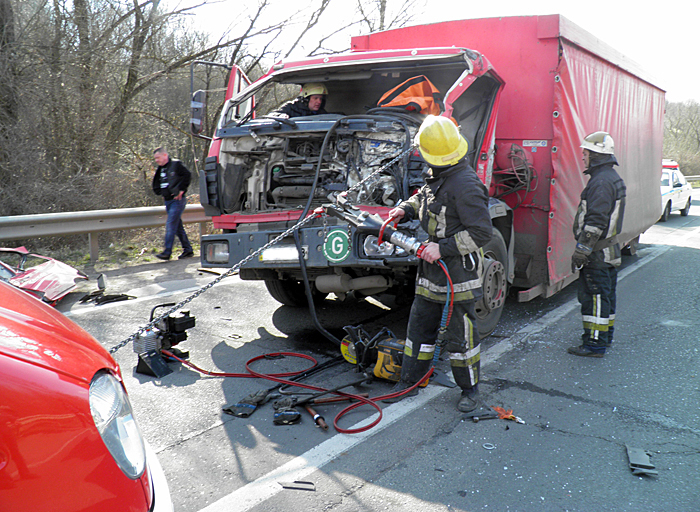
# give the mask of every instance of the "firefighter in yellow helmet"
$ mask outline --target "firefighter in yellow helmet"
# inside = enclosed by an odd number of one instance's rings
[[[321,83],[307,83],[302,86],[300,94],[295,100],[288,102],[270,115],[278,117],[299,117],[323,114],[327,113],[324,109],[328,92],[326,86]]]
[[[482,296],[482,284],[479,267],[481,263],[480,250],[491,239],[492,228],[488,207],[488,194],[486,188],[467,161],[468,144],[453,121],[445,117],[429,115],[423,122],[416,137],[421,156],[429,166],[430,172],[425,185],[407,201],[390,211],[389,215],[403,222],[418,218],[429,239],[418,268],[414,299],[409,318],[400,380],[392,391],[400,391],[415,384],[429,369],[432,361],[445,304],[448,299],[446,274],[437,262],[441,260],[448,269],[454,292],[454,309],[446,332],[441,335],[447,343],[442,350],[450,353],[450,363],[455,381],[463,391],[456,407],[462,412],[470,412],[478,407],[478,383],[480,379],[480,341],[476,325],[475,302]]]

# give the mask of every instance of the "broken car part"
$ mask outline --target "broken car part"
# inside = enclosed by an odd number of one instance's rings
[[[88,280],[87,275],[68,265],[52,258],[31,253],[24,247],[16,248],[0,248],[0,279],[36,296],[49,304],[54,305],[77,287],[76,280]]]
[[[629,466],[632,470],[632,475],[651,476],[657,476],[658,472],[655,470],[655,466],[651,464],[650,457],[651,454],[642,449],[633,447],[626,445],[629,462]]]

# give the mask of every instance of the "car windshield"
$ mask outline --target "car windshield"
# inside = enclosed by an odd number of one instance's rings
[[[666,186],[666,187],[670,186],[670,178],[668,173],[662,173],[661,180],[661,186]]]

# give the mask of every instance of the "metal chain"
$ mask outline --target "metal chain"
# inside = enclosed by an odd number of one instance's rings
[[[323,214],[314,212],[298,222],[275,238],[252,253],[222,274],[202,287],[191,295],[176,304],[156,318],[116,345],[109,349],[109,353],[113,354],[136,339],[139,335],[156,326],[162,320],[183,307],[203,293],[227,277],[233,274],[249,261],[294,232],[310,222],[318,216]],[[414,149],[414,146],[413,146],[401,153],[385,165],[380,168],[369,175],[345,192],[348,193],[361,186],[372,177],[385,170]]]
[[[394,158],[386,164],[370,174],[352,187],[342,194],[347,194],[354,191],[354,189],[359,188],[365,184],[368,180],[372,178],[376,175],[390,167],[395,163],[414,150],[416,144],[412,144],[409,148],[400,153]]]
[[[138,335],[156,326],[162,320],[177,311],[225,278],[230,276],[240,269],[243,265],[283,239],[288,236],[295,230],[305,225],[319,215],[315,213],[308,216],[252,253],[222,274],[180,302],[176,304],[145,326],[141,328],[123,341],[109,349],[110,354],[114,353],[136,339]]]

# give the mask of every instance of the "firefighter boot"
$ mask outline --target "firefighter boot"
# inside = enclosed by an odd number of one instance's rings
[[[401,395],[383,400],[383,402],[388,403],[394,403],[398,402],[407,397],[417,396],[419,391],[417,387],[416,388]],[[395,384],[389,392],[391,394],[397,393],[406,390],[414,384],[407,381],[401,380]]]
[[[461,396],[457,404],[457,409],[461,412],[466,413],[470,412],[474,410],[478,407],[479,403],[479,394],[477,386],[469,389],[463,389]]]
[[[605,348],[601,349],[597,347],[593,348],[588,345],[583,344],[579,346],[569,347],[567,350],[567,352],[573,355],[584,357],[589,357],[600,358],[604,357],[605,352]]]

